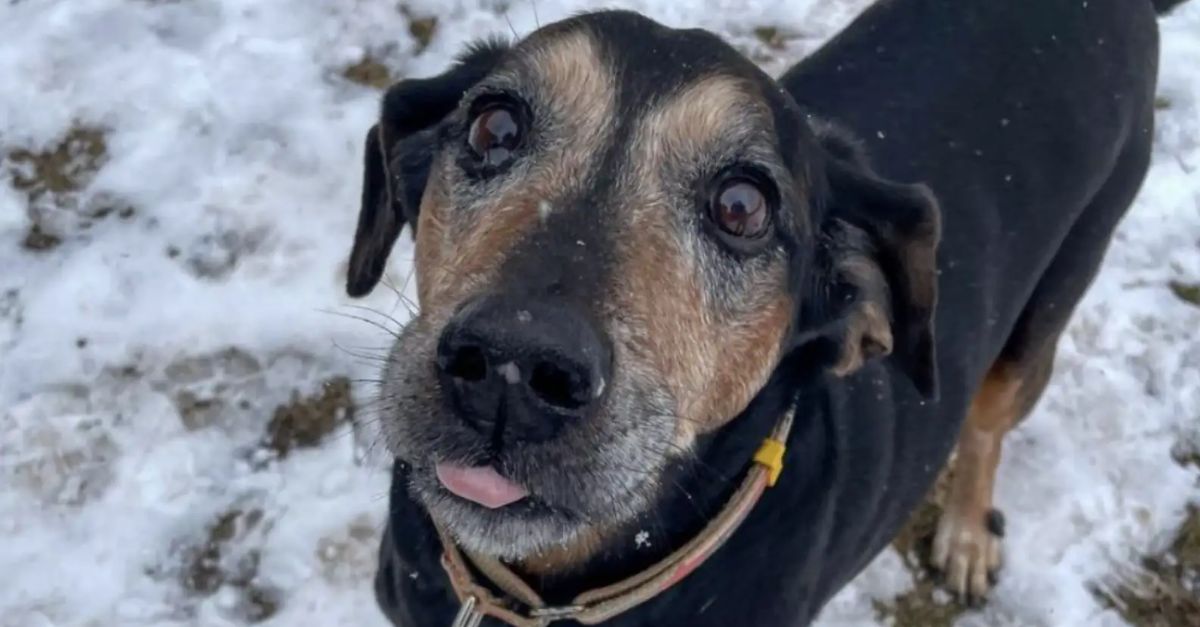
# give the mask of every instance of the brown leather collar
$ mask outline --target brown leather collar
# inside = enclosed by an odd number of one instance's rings
[[[779,420],[754,457],[754,464],[737,490],[716,517],[692,540],[650,568],[611,585],[580,593],[569,605],[553,607],[547,605],[533,588],[497,559],[468,552],[460,548],[439,524],[437,530],[444,548],[442,562],[461,605],[452,627],[477,627],[485,616],[490,616],[514,627],[545,627],[558,620],[573,620],[585,625],[599,624],[650,600],[694,571],[731,537],[759,500],[766,488],[775,484],[782,469],[783,454],[793,419],[793,411],[788,411]],[[476,573],[489,585],[481,583]]]

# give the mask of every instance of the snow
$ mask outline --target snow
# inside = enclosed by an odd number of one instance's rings
[[[265,625],[383,625],[370,586],[389,481],[369,419],[371,381],[389,332],[410,315],[397,292],[381,288],[362,304],[343,297],[342,281],[357,208],[362,137],[376,110],[378,91],[343,80],[341,70],[370,55],[401,77],[439,72],[467,41],[490,33],[523,32],[589,7],[574,1],[412,0],[407,14],[439,17],[435,36],[422,51],[392,0],[23,0],[0,5],[0,153],[50,150],[75,128],[101,129],[106,147],[101,168],[78,189],[42,195],[32,207],[20,185],[33,166],[8,159],[0,171],[0,480],[0,625],[240,625],[271,604]],[[1005,577],[984,613],[964,615],[959,624],[1069,625],[1122,624],[1084,588],[1143,551],[1161,548],[1199,490],[1195,474],[1171,462],[1170,451],[1200,440],[1200,311],[1170,294],[1169,280],[1200,281],[1200,174],[1200,1],[1163,20],[1162,110],[1150,176],[1059,352],[1054,382],[1036,413],[1007,442],[996,498],[1010,520]],[[603,4],[637,9],[671,25],[713,28],[776,73],[829,37],[867,3],[863,0],[630,0]],[[317,447],[297,448],[281,459],[260,446],[275,408],[300,395],[320,394],[335,376],[349,377],[362,410]],[[830,604],[823,625],[873,624],[872,599],[888,600],[913,584],[898,555],[890,549]],[[218,544],[214,559],[225,582],[181,584],[208,542]],[[47,251],[23,249],[32,209],[63,241]],[[387,280],[406,291],[411,245],[401,243]],[[779,26],[784,48],[770,50],[752,31],[764,25]],[[132,215],[91,216],[104,206],[133,207]],[[226,518],[229,537],[213,539]]]

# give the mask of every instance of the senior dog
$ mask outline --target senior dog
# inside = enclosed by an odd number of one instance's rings
[[[1143,0],[884,0],[868,9],[824,47],[775,80],[709,31],[670,29],[629,11],[588,12],[541,28],[518,42],[479,42],[442,75],[399,82],[387,91],[378,123],[367,133],[362,204],[348,272],[348,293],[363,296],[377,284],[404,224],[413,228],[419,312],[399,335],[382,371],[382,432],[395,461],[390,514],[381,549],[376,598],[392,622],[401,626],[582,624],[802,626],[887,544],[927,492],[957,442],[958,458],[930,558],[954,593],[983,599],[999,567],[1003,518],[990,503],[1002,438],[1035,405],[1050,376],[1057,342],[1143,180],[1150,157],[1158,51],[1156,14],[1175,2]]]

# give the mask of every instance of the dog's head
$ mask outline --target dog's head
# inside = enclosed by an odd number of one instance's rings
[[[545,26],[512,46],[492,42],[475,47],[439,77],[399,82],[386,93],[379,122],[367,133],[362,207],[349,266],[348,292],[358,297],[374,288],[404,223],[413,228],[419,313],[398,337],[383,373],[381,419],[387,446],[410,469],[411,491],[432,516],[470,549],[510,559],[524,558],[616,528],[654,505],[665,489],[664,468],[695,455],[697,437],[729,426],[761,390],[785,355],[798,351],[829,376],[844,376],[885,355],[926,394],[934,392],[932,321],[938,212],[926,188],[882,180],[857,161],[849,145],[820,133],[779,85],[713,34],[666,28],[634,13],[604,11]]]

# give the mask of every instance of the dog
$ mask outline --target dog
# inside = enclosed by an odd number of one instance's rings
[[[348,266],[347,292],[358,298],[375,288],[405,224],[413,231],[419,312],[399,334],[383,366],[380,397],[382,436],[395,458],[388,523],[380,548],[376,599],[391,622],[399,626],[592,624],[803,626],[890,541],[927,492],[956,446],[957,460],[930,556],[951,591],[970,600],[984,599],[999,569],[1003,518],[991,501],[1003,436],[1031,411],[1050,378],[1057,340],[1096,273],[1116,226],[1141,187],[1150,159],[1158,53],[1156,16],[1178,2],[1139,0],[1044,0],[1035,4],[974,0],[886,0],[873,5],[820,49],[775,80],[709,31],[670,29],[631,11],[595,11],[544,26],[517,42],[478,42],[440,76],[400,81],[385,92],[379,120],[366,135],[361,209]]]

